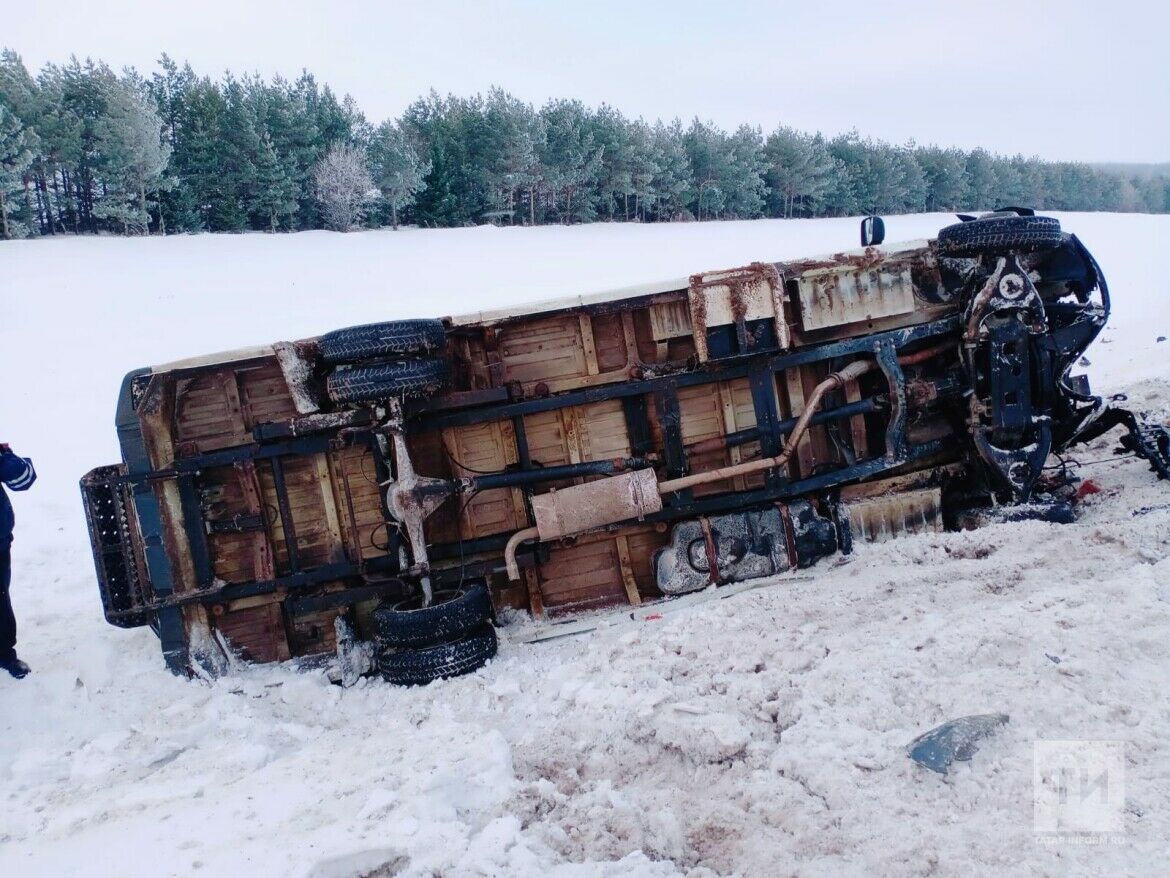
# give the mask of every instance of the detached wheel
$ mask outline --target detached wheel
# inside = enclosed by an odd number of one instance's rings
[[[423,398],[435,395],[448,385],[450,378],[450,365],[447,361],[438,359],[419,359],[413,360],[395,361],[366,366],[353,366],[338,369],[327,377],[326,388],[330,399],[336,404],[345,404],[376,401],[394,398]]]
[[[484,625],[459,639],[427,647],[397,650],[383,649],[378,652],[379,671],[386,681],[399,685],[422,685],[437,680],[468,674],[484,665],[497,652],[497,639],[495,630],[489,625]]]
[[[318,347],[322,361],[330,365],[361,363],[365,361],[425,353],[432,353],[443,349],[446,343],[445,331],[441,321],[429,319],[384,322],[350,327],[327,333],[318,339]]]
[[[983,255],[999,255],[1014,251],[1032,251],[1058,246],[1063,242],[1063,236],[1059,220],[1051,217],[1007,215],[992,215],[944,227],[938,234],[938,249],[941,254],[947,256],[967,257]]]
[[[486,585],[477,584],[464,589],[435,592],[431,606],[423,607],[421,596],[396,603],[392,606],[384,604],[375,609],[372,615],[375,636],[380,645],[391,648],[426,646],[459,638],[489,622],[492,615],[492,608]]]

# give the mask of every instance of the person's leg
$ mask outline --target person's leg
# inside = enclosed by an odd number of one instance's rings
[[[16,639],[16,620],[12,609],[9,592],[10,584],[10,549],[0,549],[0,663],[11,661],[16,657],[15,649]]]

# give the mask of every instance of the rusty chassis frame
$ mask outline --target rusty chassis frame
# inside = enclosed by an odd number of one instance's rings
[[[887,381],[889,393],[817,412],[812,422],[825,423],[887,408],[891,411],[886,456],[792,482],[775,470],[768,472],[762,489],[695,499],[687,489],[677,492],[647,521],[663,522],[791,499],[897,470],[900,466],[954,451],[942,440],[909,447],[904,430],[905,379],[896,357],[907,348],[956,333],[959,323],[956,316],[916,326],[779,353],[753,353],[708,362],[697,369],[519,401],[497,403],[500,393],[488,392],[483,405],[456,411],[432,411],[423,403],[403,411],[403,429],[419,433],[504,419],[513,420],[520,460],[517,469],[468,478],[464,491],[527,486],[577,476],[614,474],[647,464],[649,428],[644,396],[655,396],[665,443],[663,461],[668,479],[684,476],[687,451],[679,425],[678,389],[745,376],[749,381],[758,426],[726,437],[730,446],[759,440],[764,455],[777,454],[799,418],[777,419],[772,375],[789,368],[859,354],[873,354]],[[182,459],[166,470],[150,470],[126,386],[118,423],[127,473],[110,472],[85,484],[92,535],[102,533],[94,512],[99,492],[111,497],[121,490],[131,492],[145,546],[150,592],[118,601],[118,588],[103,587],[105,616],[110,623],[133,628],[152,615],[169,666],[176,670],[188,664],[179,609],[193,604],[228,601],[286,590],[299,591],[337,578],[353,581],[348,589],[328,595],[328,603],[338,606],[360,596],[394,589],[396,575],[411,573],[448,583],[503,568],[499,561],[433,571],[426,565],[403,568],[397,548],[405,541],[387,508],[386,531],[391,550],[386,558],[303,569],[294,549],[290,554],[291,574],[266,580],[214,585],[210,553],[194,481],[205,468],[261,459],[271,460],[287,545],[297,545],[280,461],[287,456],[325,450],[343,443],[368,445],[373,454],[379,482],[398,477],[381,439],[396,432],[359,417],[338,436],[328,432],[314,433],[311,418],[298,425],[259,425],[254,431],[255,443]],[[641,455],[627,460],[592,461],[546,468],[533,465],[527,449],[523,415],[607,400],[621,400],[631,437],[642,437]],[[162,523],[150,482],[172,478],[178,483],[185,531],[199,587],[183,594],[173,594],[173,574],[163,546]],[[428,557],[439,562],[505,548],[508,535],[428,546]],[[123,559],[120,573],[110,561],[130,540],[103,542],[95,537],[94,551],[108,580],[131,577],[134,559]],[[522,566],[531,565],[536,548],[523,552]],[[117,513],[126,528],[126,510]]]
[[[749,354],[705,364],[696,370],[477,409],[454,412],[406,414],[405,426],[415,433],[513,418],[521,460],[519,468],[510,472],[466,479],[468,490],[518,486],[573,476],[617,473],[638,467],[640,459],[581,463],[547,470],[533,466],[528,456],[522,416],[588,403],[620,399],[627,404],[653,394],[663,431],[665,473],[669,480],[685,476],[688,447],[683,442],[678,412],[678,389],[736,378],[749,378],[757,426],[725,437],[728,446],[760,441],[763,456],[776,456],[801,417],[778,420],[772,375],[790,368],[860,354],[871,354],[887,380],[888,393],[814,413],[810,422],[821,424],[883,409],[890,410],[885,456],[791,481],[777,471],[779,466],[769,467],[763,488],[697,499],[685,487],[665,498],[662,510],[643,516],[648,523],[668,522],[697,515],[716,514],[828,490],[894,471],[907,464],[957,451],[956,444],[939,439],[910,447],[905,432],[906,380],[898,359],[900,351],[957,333],[959,318],[955,316],[911,327],[811,346],[788,353]],[[505,548],[510,535],[501,535],[427,547],[428,557],[441,561]],[[624,412],[631,437],[648,435],[645,406],[625,405]],[[498,572],[502,565],[490,561],[483,570],[429,571],[440,582],[458,581],[470,573]]]

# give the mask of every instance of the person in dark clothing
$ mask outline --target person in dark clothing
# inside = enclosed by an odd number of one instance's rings
[[[9,595],[11,558],[10,551],[14,526],[14,514],[5,490],[0,487],[0,667],[17,679],[25,677],[30,671],[29,666],[19,659],[15,650],[16,638],[16,622]],[[18,491],[27,490],[37,478],[31,460],[19,457],[12,452],[8,445],[0,443],[0,483],[9,490]]]

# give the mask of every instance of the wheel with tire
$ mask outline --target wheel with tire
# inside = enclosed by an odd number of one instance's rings
[[[998,255],[1013,251],[1031,251],[1049,248],[1062,244],[1063,236],[1059,220],[1051,217],[1033,216],[992,215],[944,227],[938,234],[938,250],[944,256],[967,257],[985,255]]]
[[[375,637],[379,645],[392,648],[426,646],[459,638],[489,622],[492,616],[492,608],[487,587],[481,583],[467,588],[435,592],[430,606],[423,607],[421,596],[390,605],[382,604],[373,611],[372,618]]]
[[[440,359],[416,359],[340,368],[328,376],[326,383],[327,394],[334,403],[345,404],[377,401],[394,398],[423,398],[435,395],[448,385],[450,378],[450,363]]]
[[[495,630],[490,624],[486,624],[457,639],[426,647],[402,649],[379,649],[377,657],[379,671],[386,681],[399,685],[424,685],[433,681],[471,673],[484,665],[497,651],[497,638]]]
[[[348,327],[327,333],[318,339],[318,349],[323,362],[330,365],[361,363],[367,361],[422,354],[429,354],[443,349],[446,343],[445,329],[441,321],[432,319],[417,319],[384,322]]]

